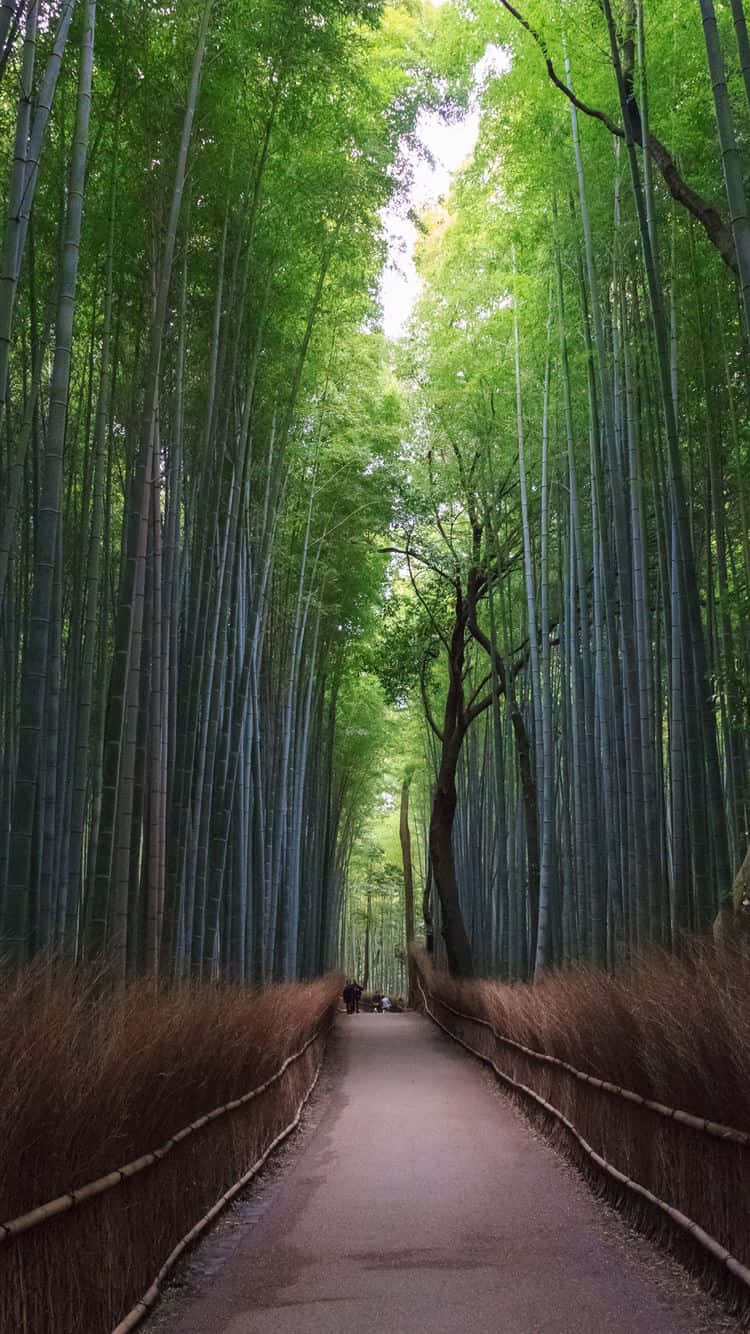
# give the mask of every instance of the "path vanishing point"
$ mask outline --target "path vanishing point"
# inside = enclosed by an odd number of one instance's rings
[[[255,1221],[234,1227],[208,1277],[183,1298],[169,1299],[153,1323],[154,1334],[376,1334],[686,1334],[733,1328],[687,1280],[664,1272],[672,1263],[650,1258],[648,1248],[600,1203],[495,1088],[480,1066],[419,1015],[363,1015],[338,1020],[333,1040],[334,1073],[318,1123],[271,1186],[270,1202]]]

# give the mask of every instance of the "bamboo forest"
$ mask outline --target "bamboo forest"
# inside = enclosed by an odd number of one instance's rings
[[[741,938],[748,912],[750,585],[750,47],[742,0],[422,0],[4,0],[0,8],[0,177],[4,187],[0,313],[0,950],[11,973],[40,956],[100,968],[116,987],[138,977],[259,984],[312,978],[338,964],[394,993],[407,991],[407,945],[419,937],[452,974],[530,981],[581,960],[610,970],[650,945],[677,952],[692,934]],[[400,284],[401,313],[388,320],[388,290]],[[447,141],[460,145],[449,170],[437,171]]]

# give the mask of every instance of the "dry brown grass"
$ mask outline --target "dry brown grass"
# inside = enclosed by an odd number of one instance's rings
[[[498,1034],[664,1105],[750,1132],[750,969],[746,955],[701,942],[688,945],[679,958],[651,952],[613,977],[592,968],[581,967],[549,976],[538,985],[506,985],[493,981],[455,982],[420,956],[418,965],[433,996],[464,1012],[488,1020]],[[525,1085],[558,1110],[606,1161],[702,1226],[745,1265],[750,1265],[750,1148],[725,1142],[574,1078],[566,1069],[539,1061],[495,1039],[490,1030],[458,1017],[438,1005],[439,1017],[452,1032],[490,1059],[514,1082]],[[560,1124],[524,1097],[521,1101],[533,1118],[645,1231],[665,1239],[693,1268],[746,1312],[749,1297],[691,1241],[673,1230],[664,1215],[603,1178]]]
[[[671,1106],[750,1132],[750,963],[745,953],[699,941],[687,946],[680,957],[655,951],[645,954],[613,976],[586,965],[550,975],[535,986],[485,980],[460,983],[432,970],[431,988],[455,1006],[488,1019],[498,1031],[516,1042],[566,1061],[577,1068]]]
[[[195,986],[160,992],[146,982],[135,984],[118,996],[104,994],[94,978],[35,967],[0,987],[0,1222],[82,1185],[154,1149],[201,1115],[263,1083],[314,1032],[336,1005],[341,980],[335,975],[307,984],[273,986],[258,992],[234,986]],[[193,1135],[163,1161],[127,1183],[2,1248],[0,1260],[0,1328],[32,1334],[108,1331],[143,1291],[173,1245],[246,1168],[289,1120],[321,1053],[317,1043],[268,1094]]]

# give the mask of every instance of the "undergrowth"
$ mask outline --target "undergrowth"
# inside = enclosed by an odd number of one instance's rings
[[[750,1293],[668,1210],[693,1220],[742,1264],[750,1267],[750,1147],[721,1137],[576,1078],[564,1067],[540,1061],[516,1047],[495,1039],[493,1031],[526,1049],[558,1058],[575,1068],[668,1107],[690,1112],[693,1116],[750,1131],[750,968],[744,952],[692,941],[677,958],[652,950],[613,975],[585,966],[549,975],[536,985],[456,980],[433,968],[423,954],[417,963],[445,1028],[495,1065],[509,1090],[533,1121],[579,1168],[596,1189],[606,1193],[637,1227],[666,1245],[735,1311],[750,1318]],[[601,1168],[549,1109],[553,1107],[606,1163],[648,1191],[668,1208],[651,1203]],[[445,1005],[490,1022],[492,1031],[446,1009]]]
[[[428,972],[431,991],[458,1007],[485,1018],[503,1035],[534,1050],[555,1056],[582,1070],[670,1106],[750,1132],[750,961],[743,951],[702,941],[687,944],[679,957],[652,950],[612,975],[588,965],[551,974],[536,984],[506,984],[493,980],[457,981],[431,968],[425,954],[419,957],[420,969]]]
[[[323,1019],[339,992],[337,975],[306,984],[275,985],[258,992],[232,985],[197,985],[158,990],[148,981],[134,983],[118,994],[104,993],[94,975],[55,971],[38,963],[0,986],[0,1222],[78,1187],[154,1149],[188,1123],[266,1080]]]

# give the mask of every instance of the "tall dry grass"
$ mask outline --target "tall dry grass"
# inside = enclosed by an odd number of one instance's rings
[[[585,966],[549,976],[537,985],[506,985],[490,980],[458,982],[433,969],[423,955],[417,960],[426,988],[437,1001],[438,1016],[447,1029],[490,1060],[516,1085],[523,1085],[559,1111],[593,1149],[620,1172],[696,1222],[746,1266],[750,1266],[750,1147],[721,1139],[575,1078],[566,1068],[540,1061],[494,1038],[492,1030],[456,1016],[444,1004],[489,1022],[498,1035],[666,1106],[750,1132],[750,968],[745,954],[699,942],[688,945],[679,958],[651,951],[614,976]],[[561,1123],[523,1094],[514,1094],[540,1127],[645,1231],[663,1240],[705,1280],[745,1312],[750,1311],[750,1295],[687,1234],[674,1226],[664,1213],[603,1175]]]
[[[642,955],[613,976],[587,965],[549,975],[537,985],[505,984],[491,980],[458,982],[432,969],[422,955],[419,968],[429,970],[430,988],[457,1007],[483,1017],[508,1038],[669,1106],[750,1131],[750,961],[744,952],[699,941],[688,944],[679,958],[656,950]]]
[[[195,986],[159,991],[147,982],[134,983],[118,996],[104,993],[94,976],[59,972],[38,965],[0,986],[0,1223],[74,1189],[154,1149],[200,1116],[261,1084],[333,1013],[341,983],[336,975],[306,984],[273,986],[258,992],[235,986]],[[0,1328],[32,1334],[108,1331],[141,1294],[173,1246],[288,1123],[319,1059],[324,1038],[280,1082],[256,1101],[197,1132],[162,1161],[121,1186],[0,1248]]]
[[[52,981],[43,966],[35,966],[0,988],[0,1222],[99,1176],[160,1145],[184,1125],[264,1081],[322,1019],[338,991],[338,978],[298,985],[278,985],[256,992],[236,986],[193,986],[158,992],[147,982],[136,982],[119,995],[103,994],[94,977],[71,973],[57,974]]]

